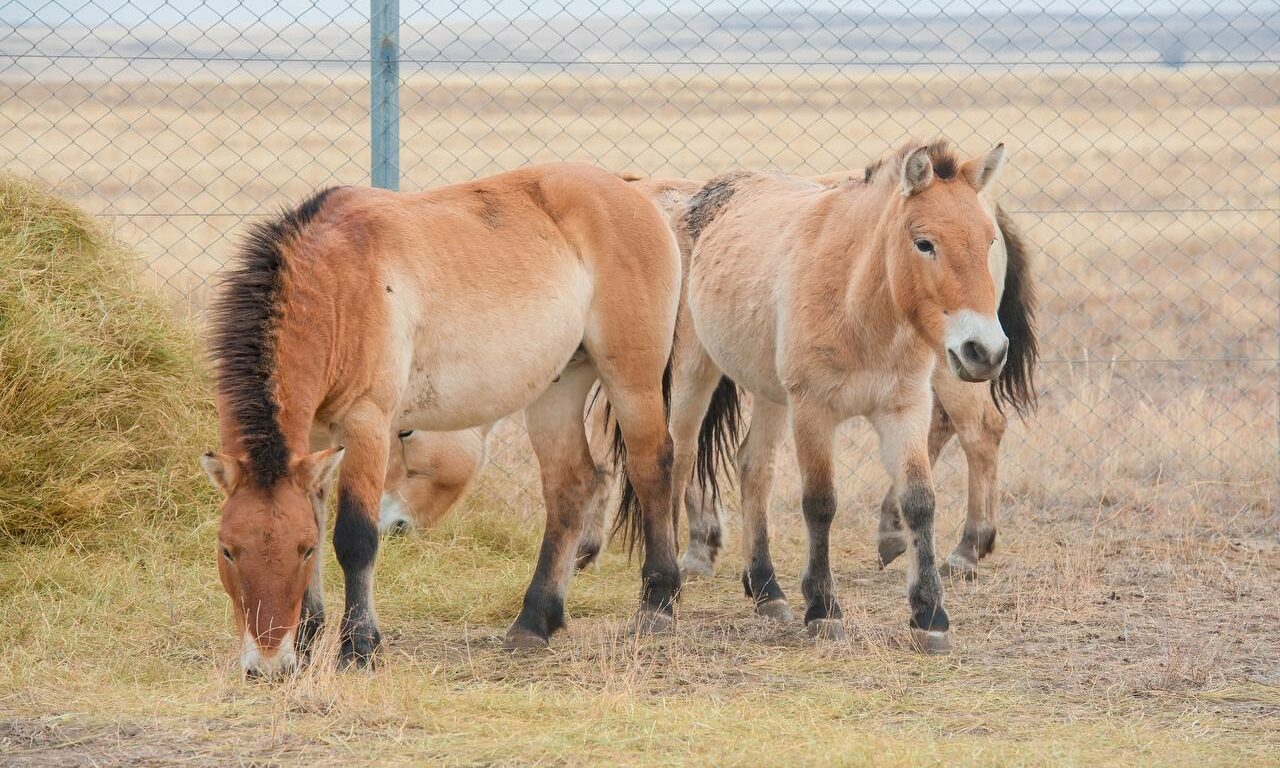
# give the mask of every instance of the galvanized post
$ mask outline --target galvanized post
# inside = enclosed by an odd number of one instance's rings
[[[400,118],[399,95],[399,0],[370,0],[371,56],[371,181],[373,186],[393,190],[399,190],[399,122]]]

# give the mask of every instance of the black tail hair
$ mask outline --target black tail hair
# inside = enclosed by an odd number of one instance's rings
[[[1039,354],[1035,323],[1037,300],[1030,255],[1025,238],[1003,209],[997,205],[997,223],[1003,236],[1008,258],[1004,289],[998,312],[998,319],[1009,341],[1008,357],[1000,376],[991,383],[991,394],[996,407],[1003,412],[1004,405],[1008,403],[1023,419],[1036,409],[1037,395],[1034,376]]]
[[[739,434],[742,425],[740,389],[728,376],[721,376],[700,427],[696,460],[694,481],[709,493],[713,503],[720,499],[719,476],[723,470],[731,479],[733,474],[727,473],[729,458],[736,455],[740,442]]]

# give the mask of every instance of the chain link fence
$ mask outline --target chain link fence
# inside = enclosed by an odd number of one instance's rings
[[[1012,426],[1004,450],[1003,489],[1034,510],[1099,509],[1123,500],[1136,505],[1273,503],[1277,469],[1277,391],[1280,381],[1280,5],[1274,3],[1012,0],[916,3],[755,2],[707,5],[675,0],[482,0],[405,6],[400,27],[401,189],[420,189],[547,160],[585,160],[619,171],[698,178],[740,167],[813,174],[860,167],[910,137],[947,136],[972,155],[1004,140],[1012,150],[998,196],[1035,245],[1041,290],[1042,406],[1036,419]],[[370,183],[370,7],[356,0],[179,3],[172,0],[11,0],[0,12],[0,169],[45,180],[112,224],[145,257],[150,277],[197,317],[244,224],[325,185]],[[538,498],[527,444],[515,423],[501,431],[479,503],[496,494],[535,513]],[[843,499],[873,508],[884,488],[865,427],[852,424],[845,435]],[[945,529],[957,529],[963,489],[962,457],[953,449],[939,474]],[[783,473],[778,514],[793,514],[798,504],[794,474]]]

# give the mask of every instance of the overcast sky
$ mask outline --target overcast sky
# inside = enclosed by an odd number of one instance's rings
[[[71,21],[89,26],[115,22],[129,27],[148,20],[167,25],[184,19],[199,24],[229,23],[241,25],[261,19],[276,24],[299,18],[334,18],[344,23],[358,24],[367,19],[369,0],[278,0],[270,12],[260,10],[265,3],[239,0],[230,11],[226,0],[90,0],[66,3],[47,0],[4,0],[0,20],[9,25],[32,23],[55,25]],[[1128,15],[1139,13],[1168,14],[1179,10],[1192,15],[1214,10],[1229,14],[1246,7],[1263,18],[1280,10],[1280,0],[1267,0],[1246,2],[1199,0],[1085,0],[1076,3],[1065,0],[878,0],[874,2],[836,2],[804,4],[818,14],[840,9],[851,15],[874,12],[886,16],[905,14],[924,16],[940,13],[963,15],[975,13],[996,14],[1007,11],[1068,13],[1075,11],[1091,14],[1118,13]],[[710,13],[731,13],[735,8],[748,13],[774,8],[781,11],[802,5],[784,2],[703,2],[699,0],[462,0],[432,1],[429,14],[421,10],[424,3],[400,0],[402,16],[420,21],[440,17],[463,19],[481,17],[493,21],[520,16],[539,17],[564,13],[580,16],[621,16],[631,13],[656,14],[668,9],[682,14],[704,10]]]

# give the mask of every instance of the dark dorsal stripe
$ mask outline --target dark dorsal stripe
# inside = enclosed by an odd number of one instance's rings
[[[283,248],[317,214],[335,187],[316,193],[295,208],[270,219],[251,224],[240,245],[235,268],[225,276],[219,296],[211,309],[212,333],[211,353],[216,367],[217,385],[226,412],[222,418],[232,418],[248,460],[249,478],[262,487],[270,487],[287,474],[290,460],[289,450],[278,421],[279,407],[274,398],[274,333],[279,314],[285,259]]]
[[[708,182],[689,199],[684,219],[685,227],[692,241],[696,243],[704,230],[715,218],[735,193],[735,184],[750,174],[743,171],[736,171],[719,175]]]

